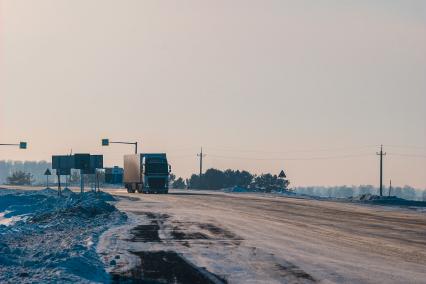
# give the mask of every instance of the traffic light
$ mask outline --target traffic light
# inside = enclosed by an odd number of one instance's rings
[[[19,148],[22,149],[27,149],[27,142],[20,142],[19,144]]]

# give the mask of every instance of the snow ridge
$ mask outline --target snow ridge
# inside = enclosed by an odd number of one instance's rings
[[[59,197],[55,190],[47,189],[40,191],[22,191],[0,190],[0,213],[3,212],[3,218],[14,218],[19,220],[8,226],[0,225],[0,283],[59,283],[69,282],[90,283],[97,282],[102,283],[109,282],[110,277],[104,268],[103,263],[96,252],[96,244],[101,233],[112,226],[122,224],[127,218],[125,214],[118,211],[113,205],[114,197],[106,193],[89,192],[82,194],[74,193],[68,190],[63,191],[63,196]]]

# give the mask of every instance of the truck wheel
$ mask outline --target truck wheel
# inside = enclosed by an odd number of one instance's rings
[[[126,185],[127,192],[130,193],[135,193],[135,190],[134,190],[132,185]]]
[[[142,182],[141,184],[137,184],[136,187],[137,192],[139,193],[143,193],[144,191],[144,185]]]

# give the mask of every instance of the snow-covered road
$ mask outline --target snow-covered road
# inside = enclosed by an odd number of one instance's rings
[[[254,194],[236,194],[216,192],[186,191],[173,191],[167,195],[130,195],[117,189],[113,194],[123,196],[115,206],[128,214],[129,222],[125,225],[110,229],[101,236],[98,251],[107,266],[107,270],[117,276],[116,280],[125,279],[138,279],[142,274],[149,276],[141,267],[155,266],[157,272],[150,276],[154,279],[167,279],[172,276],[179,280],[179,275],[166,275],[157,268],[174,262],[169,268],[177,265],[174,253],[203,272],[207,271],[212,283],[225,279],[231,283],[426,283],[426,214],[402,209],[390,210],[384,207],[365,206],[347,203],[270,196]]]

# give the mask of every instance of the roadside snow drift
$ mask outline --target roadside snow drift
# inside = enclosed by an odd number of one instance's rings
[[[40,191],[16,191],[0,189],[0,283],[29,283],[40,282],[47,283],[70,282],[109,282],[109,275],[105,271],[103,265],[96,252],[96,244],[100,234],[112,225],[125,222],[126,216],[109,203],[115,199],[107,193],[88,192],[83,194],[77,194],[70,191],[63,191],[63,196],[59,197],[55,190],[48,189]]]

